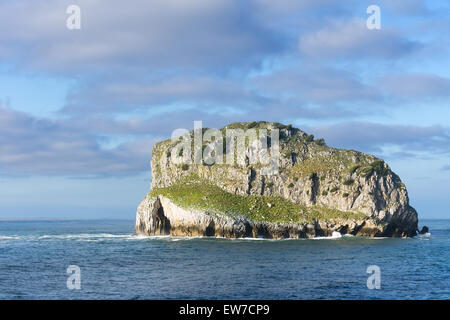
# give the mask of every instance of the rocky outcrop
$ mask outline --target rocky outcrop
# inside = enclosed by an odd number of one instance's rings
[[[427,226],[423,226],[421,230],[420,229],[419,234],[423,235],[429,232],[429,228]]]
[[[385,162],[373,156],[356,151],[331,148],[325,145],[322,139],[317,140],[298,129],[276,123],[260,122],[232,124],[222,129],[237,128],[263,128],[269,130],[278,129],[280,137],[280,150],[279,169],[276,175],[265,175],[260,166],[249,164],[248,158],[253,151],[250,142],[243,155],[245,161],[232,166],[216,164],[212,165],[200,164],[179,165],[173,163],[171,155],[176,145],[170,140],[162,141],[154,146],[152,160],[152,191],[138,207],[135,231],[149,235],[171,235],[239,237],[292,238],[305,238],[317,236],[329,236],[335,231],[345,234],[372,236],[386,236],[403,237],[416,235],[418,219],[416,211],[410,206],[406,187]],[[250,219],[243,211],[237,216],[215,210],[195,210],[178,201],[163,196],[157,192],[178,184],[192,175],[212,183],[227,193],[239,196],[253,196],[267,198],[280,197],[296,204],[310,208],[320,207],[352,213],[362,213],[364,218],[350,219],[339,216],[324,220],[316,219],[307,223],[303,221],[280,221],[276,223],[263,220],[257,221]]]

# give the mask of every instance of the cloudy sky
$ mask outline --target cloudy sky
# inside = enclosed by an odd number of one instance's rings
[[[205,127],[220,127],[235,121],[269,120],[292,124],[325,139],[330,146],[351,148],[374,154],[385,159],[406,184],[411,200],[422,218],[450,218],[450,5],[449,1],[401,0],[246,0],[132,0],[74,0],[8,1],[0,0],[0,159],[0,218],[67,217],[94,218],[98,217],[133,218],[137,204],[149,190],[151,149],[154,142],[167,137],[177,128],[192,129],[194,120],[202,120]],[[376,3],[381,9],[381,30],[370,30],[366,27],[367,7]],[[68,30],[66,8],[73,3],[81,8],[81,30]]]

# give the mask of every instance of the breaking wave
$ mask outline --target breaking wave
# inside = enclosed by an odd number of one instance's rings
[[[81,233],[79,234],[50,234],[40,235],[18,236],[12,236],[0,235],[0,240],[21,240],[36,241],[59,240],[63,240],[86,241],[94,241],[117,240],[138,240],[151,238],[142,235],[130,234],[121,234],[99,233]]]
[[[21,238],[22,237],[14,236],[6,236],[0,235],[0,240],[16,240]]]

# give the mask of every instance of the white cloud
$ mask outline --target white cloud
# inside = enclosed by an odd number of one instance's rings
[[[301,54],[314,59],[334,58],[335,59],[364,59],[373,58],[392,59],[400,57],[410,53],[415,49],[420,47],[418,43],[405,39],[394,31],[384,27],[380,30],[369,30],[366,26],[365,20],[359,19],[351,19],[353,20],[333,21],[321,29],[300,36],[299,43],[299,50]]]
[[[386,124],[367,122],[346,122],[338,124],[317,126],[310,129],[317,137],[324,137],[329,145],[340,147],[349,148],[370,152],[381,152],[383,147],[394,146],[398,147],[397,155],[401,157],[401,153],[406,153],[410,155],[421,154],[425,152],[429,155],[434,154],[450,154],[450,129],[438,125],[428,126],[407,125],[395,124]]]
[[[51,175],[74,176],[119,176],[139,173],[148,169],[147,164],[151,154],[151,147],[157,139],[151,138],[142,138],[122,143],[113,149],[107,149],[101,146],[98,140],[102,138],[86,129],[81,131],[79,125],[68,120],[52,120],[34,117],[27,114],[2,107],[0,107],[0,175]]]
[[[246,6],[239,1],[221,0],[214,1],[196,0],[134,1],[133,5],[121,0],[100,1],[86,0],[76,1],[81,9],[82,30],[67,30],[65,20],[68,16],[65,10],[72,1],[49,0],[45,1],[33,1],[19,0],[12,2],[1,2],[0,7],[0,29],[9,31],[0,33],[0,57],[12,61],[21,66],[43,71],[59,71],[77,73],[102,70],[107,66],[114,68],[138,68],[142,70],[160,70],[166,68],[187,68],[216,69],[256,63],[262,58],[263,54],[277,50],[276,39],[261,25],[250,19],[241,19]]]
[[[405,74],[393,74],[387,75],[380,79],[380,84],[388,94],[405,99],[428,98],[445,97],[450,97],[450,79],[432,74],[424,73],[409,73]]]

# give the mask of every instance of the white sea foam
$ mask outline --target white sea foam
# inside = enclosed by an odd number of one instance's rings
[[[67,234],[47,235],[43,235],[38,238],[41,239],[83,239],[102,238],[125,238],[131,236],[129,235],[118,235],[105,233],[93,234],[84,233],[82,234]]]
[[[21,238],[17,236],[6,236],[0,235],[0,240],[16,240]]]
[[[356,237],[354,235],[350,234],[345,234],[341,236],[344,237],[349,238]]]
[[[40,236],[36,239],[41,240],[50,240],[54,239],[61,240],[66,240],[87,241],[99,241],[119,239],[128,240],[136,240],[147,239],[150,238],[142,235],[130,234],[121,234],[99,233],[83,233],[81,234],[67,234],[45,235]]]
[[[274,239],[259,237],[256,238],[252,237],[245,237],[241,238],[238,238],[234,240],[238,240],[255,241],[275,241],[278,239]],[[282,240],[281,238],[280,240]]]
[[[311,238],[311,239],[316,240],[320,240],[333,239],[337,239],[342,238],[342,237],[341,233],[337,232],[338,231],[333,231],[331,236],[327,237],[322,237],[318,236],[320,237]]]
[[[12,236],[0,235],[0,240],[24,240],[39,241],[62,240],[76,241],[95,242],[121,240],[161,240],[174,242],[183,241],[189,241],[199,239],[211,239],[224,240],[236,242],[245,241],[284,241],[307,240],[331,240],[343,238],[355,238],[355,236],[348,234],[343,235],[335,231],[331,236],[325,237],[303,238],[296,238],[274,239],[264,238],[260,237],[256,238],[250,237],[234,238],[199,236],[178,236],[162,235],[148,236],[140,234],[122,234],[100,233],[59,234],[32,235],[22,236]],[[387,237],[357,237],[360,238],[372,239],[374,240],[387,239]],[[417,236],[424,240],[429,238],[432,234],[429,233]]]
[[[335,238],[341,238],[342,236],[340,232],[334,231],[332,232],[332,236],[330,237]]]
[[[230,238],[217,236],[213,237],[203,236],[176,236],[176,237],[168,235],[169,236],[151,236],[147,238],[154,239],[166,239],[173,242],[182,241],[186,241],[198,239],[217,239],[235,242],[246,241],[267,241],[271,242],[278,241],[294,241],[303,240],[301,241],[308,240],[324,240],[337,239],[345,237],[355,237],[352,235],[347,234],[343,235],[335,230],[331,236],[325,237],[303,238],[292,238],[274,239],[259,237],[252,237]]]
[[[198,239],[211,238],[213,237],[199,236],[160,236],[160,238],[165,237],[167,237],[168,240],[173,242],[182,241],[189,241]]]
[[[430,236],[431,238],[431,233],[428,232],[424,234],[418,234],[418,239],[423,240],[429,240]]]
[[[149,240],[147,239],[156,240],[167,240],[171,241],[190,240],[202,238],[209,238],[207,237],[175,237],[168,235],[147,236],[140,234],[122,234],[100,233],[80,233],[78,234],[50,234],[38,235],[16,236],[10,236],[0,235],[0,240],[21,240],[40,241],[63,240],[94,242],[113,240]]]

